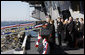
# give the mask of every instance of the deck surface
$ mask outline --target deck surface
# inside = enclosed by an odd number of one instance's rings
[[[69,49],[68,47],[64,47],[67,45],[63,43],[63,46],[61,47],[57,46],[59,45],[54,45],[56,46],[52,49],[51,54],[84,54],[84,48],[76,49]],[[29,41],[27,42],[31,44],[27,44],[28,48],[27,46],[26,54],[39,54],[39,51],[38,53],[36,46],[35,48],[35,44],[36,38],[32,38],[28,40],[30,40],[30,43]],[[13,51],[15,50],[9,50],[9,51],[1,53],[2,54],[13,54]],[[58,44],[57,37],[56,39],[56,43]]]

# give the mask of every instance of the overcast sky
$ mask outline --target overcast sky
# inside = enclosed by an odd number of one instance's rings
[[[1,21],[17,21],[24,20],[22,21],[29,20],[37,20],[33,18],[32,19],[31,14],[34,9],[33,7],[29,7],[29,4],[25,2],[17,1],[1,1]]]

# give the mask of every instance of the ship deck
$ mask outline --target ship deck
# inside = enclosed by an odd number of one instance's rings
[[[57,38],[56,37],[56,42],[57,44],[55,44],[55,47],[51,50],[51,54],[84,54],[84,48],[77,49],[73,49],[66,47],[66,44],[64,42],[63,45],[64,46],[60,47],[57,45],[58,43]],[[25,54],[39,54],[39,51],[38,53],[36,46],[35,48],[35,44],[36,38],[31,38],[29,39],[30,41],[31,42],[27,41],[29,42],[25,45],[27,45],[26,49]],[[13,53],[14,51],[15,50],[10,50],[6,52],[1,53],[3,52],[0,53],[3,54],[15,54]]]

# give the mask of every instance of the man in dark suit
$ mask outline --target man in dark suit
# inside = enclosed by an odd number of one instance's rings
[[[75,25],[75,29],[79,32],[80,25],[79,18],[76,18]]]
[[[62,36],[62,33],[61,35],[63,28],[63,23],[61,22],[61,18],[58,18],[57,21],[57,30],[58,36],[59,46],[62,46],[61,40]]]
[[[77,35],[76,37],[76,35],[75,22],[74,22],[72,17],[69,17],[68,26],[67,28],[70,36],[69,37],[69,41],[68,45],[71,47],[74,47]]]

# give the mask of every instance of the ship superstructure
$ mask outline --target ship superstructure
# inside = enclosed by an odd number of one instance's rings
[[[36,9],[32,12],[32,17],[40,20],[46,20],[46,17],[47,15],[51,15],[51,17],[53,20],[57,19],[58,17],[62,17],[63,19],[66,19],[71,16],[75,19],[75,18],[84,18],[84,1],[23,1],[23,2],[26,2],[30,4],[30,7],[34,7]],[[56,27],[56,23],[55,23],[55,27]],[[56,21],[55,21],[56,22]]]

